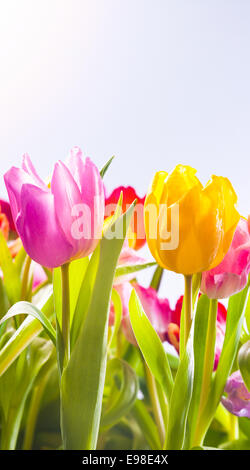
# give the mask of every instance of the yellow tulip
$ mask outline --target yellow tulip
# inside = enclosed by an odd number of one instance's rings
[[[169,174],[163,171],[156,173],[145,200],[145,226],[148,245],[152,254],[161,267],[172,271],[188,275],[208,270],[219,264],[226,254],[230,246],[240,216],[235,207],[237,201],[237,197],[229,180],[223,177],[212,176],[210,181],[203,187],[201,183],[196,176],[196,170],[188,166],[177,165],[173,171]],[[168,241],[167,236],[174,234],[175,240]]]

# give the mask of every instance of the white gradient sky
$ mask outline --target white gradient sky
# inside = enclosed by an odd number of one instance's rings
[[[250,1],[244,0],[0,0],[0,111],[1,115],[0,146],[0,176],[12,165],[19,165],[22,153],[28,152],[41,175],[45,177],[51,170],[55,160],[64,159],[72,145],[79,145],[100,167],[112,154],[117,155],[105,181],[109,189],[121,184],[133,184],[141,195],[145,193],[154,172],[159,169],[170,170],[178,163],[185,163],[195,167],[204,184],[212,173],[229,177],[239,195],[239,208],[245,216],[250,210]],[[174,298],[182,281],[169,275],[167,279],[169,295]],[[2,179],[0,194],[6,195]]]

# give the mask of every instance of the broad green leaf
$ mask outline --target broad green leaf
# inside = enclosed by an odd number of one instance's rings
[[[109,428],[119,421],[123,416],[127,414],[130,409],[133,405],[137,397],[138,389],[138,381],[137,376],[132,368],[125,361],[115,358],[108,362],[106,376],[109,385],[112,380],[112,385],[113,385],[109,391],[108,399],[103,411],[100,425],[102,430]]]
[[[64,449],[81,449],[88,450],[95,449],[98,436],[102,404],[102,398],[106,371],[107,351],[108,316],[113,280],[118,259],[124,242],[134,208],[134,203],[126,213],[119,217],[106,231],[100,243],[97,270],[88,310],[85,319],[71,355],[69,362],[62,375],[61,386],[61,418]],[[114,239],[114,233],[118,237]]]
[[[104,178],[105,174],[107,171],[112,162],[115,157],[116,156],[112,156],[103,167],[100,171],[100,175],[102,179]]]
[[[10,303],[14,304],[15,302],[20,300],[21,292],[21,280],[19,270],[13,261],[6,241],[4,237],[2,232],[0,232],[0,264],[3,274],[4,284]]]
[[[194,334],[193,338],[194,360],[194,376],[192,397],[188,417],[188,422],[191,444],[195,434],[196,428],[199,425],[197,421],[199,416],[200,411],[207,397],[210,388],[214,361],[214,351],[216,335],[217,301],[210,301],[204,294],[199,299],[194,320]]]
[[[142,400],[136,400],[136,401],[132,410],[132,414],[136,420],[149,445],[152,450],[156,450],[161,449],[161,445],[158,431],[156,425]]]
[[[245,310],[245,314],[242,327],[241,335],[240,339],[242,345],[243,344],[249,340],[250,340],[250,296],[248,296],[248,298]]]
[[[22,323],[18,329],[0,351],[0,377],[9,367],[27,346],[43,331],[43,327],[39,321],[29,316]],[[53,296],[51,287],[47,291],[46,295],[41,303],[36,306],[40,309],[50,320],[54,312],[53,305]]]
[[[111,299],[113,303],[115,315],[114,321],[114,325],[110,327],[110,332],[108,342],[108,348],[112,347],[113,338],[114,339],[115,339],[119,330],[122,318],[122,304],[121,299],[117,291],[113,288],[112,290],[112,294]]]
[[[9,319],[15,316],[20,315],[27,314],[25,315],[30,315],[40,321],[44,329],[55,346],[56,344],[56,333],[51,323],[44,313],[36,307],[30,303],[25,301],[20,301],[13,305],[9,310],[5,316],[0,320],[0,325]]]
[[[147,364],[152,374],[162,387],[169,403],[172,390],[173,380],[171,370],[168,361],[167,356],[161,341],[148,318],[144,312],[140,301],[134,289],[133,288],[129,303],[129,311],[131,323],[137,342]]]
[[[15,449],[17,439],[23,414],[25,404],[37,376],[42,367],[43,367],[51,354],[53,349],[52,342],[40,338],[36,338],[27,350],[22,352],[15,364],[14,363],[1,379],[0,386],[0,402],[4,416],[1,449],[11,450]]]
[[[241,347],[238,354],[238,362],[241,374],[248,391],[250,391],[250,341],[248,341],[242,346]]]
[[[71,324],[73,319],[75,310],[77,304],[78,298],[85,275],[89,262],[88,257],[77,259],[70,263],[69,268],[69,277],[70,299],[70,312]],[[61,267],[53,269],[53,287],[54,295],[55,309],[58,321],[61,327],[62,303],[61,305],[62,299],[61,270]]]
[[[222,396],[227,379],[231,371],[237,353],[245,310],[246,303],[249,290],[249,284],[240,292],[232,296],[229,300],[227,313],[226,330],[225,337],[221,354],[218,365],[208,398],[207,405],[203,411],[200,433],[204,436],[209,424],[213,417]]]
[[[227,442],[219,447],[222,450],[250,450],[250,440],[241,439],[237,439],[237,440]]]
[[[14,260],[14,263],[18,271],[20,276],[21,276],[21,272],[26,258],[27,254],[23,246],[22,245]]]
[[[238,418],[239,425],[240,429],[248,439],[249,441],[250,439],[250,420],[249,418],[241,417],[242,418]]]
[[[0,277],[0,319],[5,315],[8,310],[10,306],[10,305],[6,291],[2,280]],[[0,334],[1,336],[1,332]]]
[[[166,447],[167,449],[176,450],[183,448],[186,430],[187,418],[192,395],[194,370],[193,347],[193,327],[190,333],[188,342],[182,358],[179,365],[175,379],[169,407],[169,416],[167,434]]]
[[[98,267],[99,253],[99,248],[98,246],[94,253],[93,253],[89,262],[78,293],[78,297],[75,306],[71,327],[71,349],[73,349],[75,343],[80,332],[81,326],[84,322],[87,312],[89,305]]]

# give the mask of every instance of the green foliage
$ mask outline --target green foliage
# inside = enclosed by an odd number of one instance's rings
[[[162,387],[167,398],[169,403],[172,391],[173,381],[172,375],[167,356],[161,341],[149,320],[144,312],[140,301],[134,289],[129,300],[129,309],[131,324],[138,344],[146,362],[152,374]]]
[[[96,449],[100,421],[102,404],[102,399],[106,370],[107,350],[108,314],[113,281],[116,267],[133,211],[133,204],[128,211],[120,217],[107,228],[105,235],[97,249],[99,253],[95,260],[97,264],[95,278],[87,312],[82,325],[68,364],[62,374],[61,387],[61,408],[63,441],[65,449]],[[120,238],[114,238],[113,234],[114,230],[120,234]]]

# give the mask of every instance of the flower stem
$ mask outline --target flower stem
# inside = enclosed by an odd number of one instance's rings
[[[66,366],[69,360],[70,356],[70,303],[69,280],[69,263],[67,263],[61,266],[62,291],[62,335],[64,350],[64,366]]]
[[[185,283],[184,304],[184,347],[183,349],[184,351],[188,340],[192,322],[192,275],[185,275]]]
[[[25,262],[24,267],[22,278],[21,293],[21,300],[26,300],[27,290],[28,283],[29,277],[29,272],[31,264],[31,258],[27,255]]]
[[[41,384],[34,386],[34,388],[27,418],[27,422],[25,432],[23,447],[24,450],[30,450],[32,447],[35,429],[40,408],[41,401],[44,391],[45,386],[41,386]],[[45,384],[46,386],[46,381]]]
[[[230,413],[230,422],[229,437],[230,441],[236,440],[239,439],[239,432],[238,417]]]
[[[156,381],[151,372],[145,361],[142,362],[144,362],[144,366],[147,385],[153,410],[153,412],[158,430],[161,443],[163,448],[165,440],[165,426],[160,403],[157,391]]]

